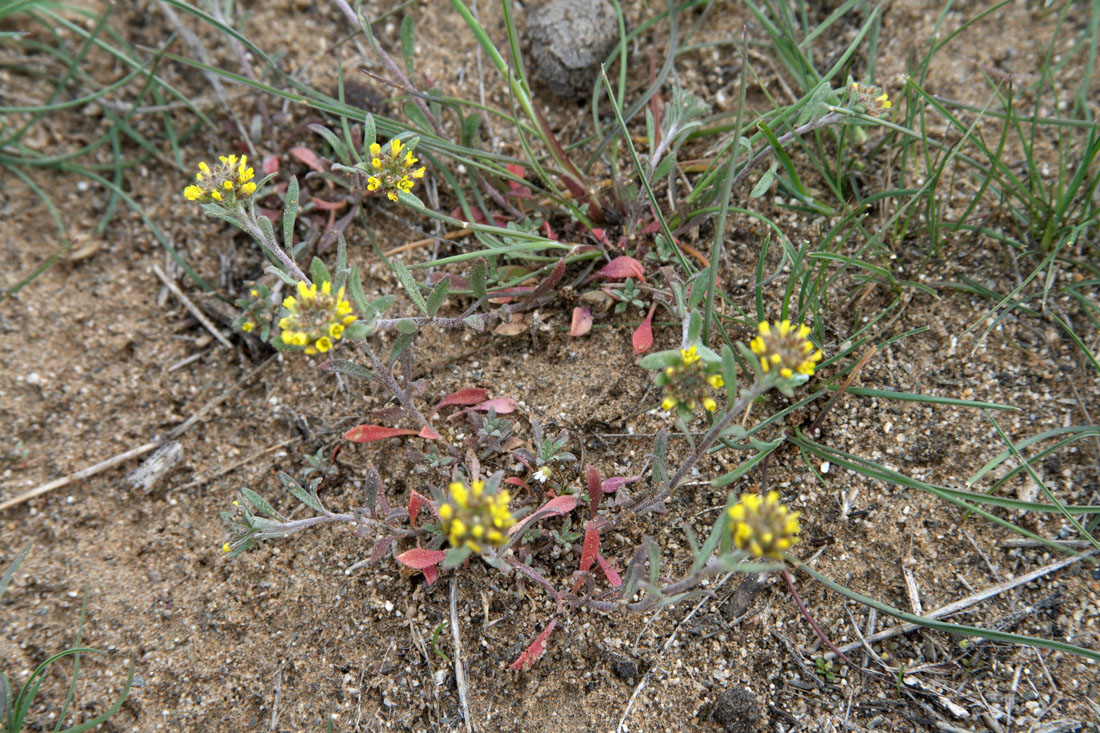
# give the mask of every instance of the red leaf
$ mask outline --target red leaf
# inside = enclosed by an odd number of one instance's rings
[[[425,439],[434,440],[440,439],[440,435],[432,428],[426,425],[416,434],[417,436]]]
[[[526,488],[527,484],[521,479],[517,477],[509,477],[504,479],[504,483],[522,488]]]
[[[585,572],[590,570],[598,554],[600,544],[598,523],[594,521],[590,521],[586,524],[585,535],[579,565],[579,572]],[[573,589],[574,594],[578,591],[582,583],[582,579],[578,578]]]
[[[287,152],[309,167],[319,172],[326,172],[320,161],[319,157],[310,149],[303,147],[294,147]]]
[[[416,526],[416,519],[422,506],[426,501],[424,497],[414,490],[411,490],[408,507],[408,511],[410,523],[412,526]]]
[[[543,229],[547,238],[553,241],[559,241],[559,237],[555,231],[554,231],[549,222],[544,222]]]
[[[575,307],[572,312],[572,321],[570,331],[570,337],[579,337],[588,333],[591,329],[593,324],[593,319],[589,307]]]
[[[550,500],[532,514],[520,521],[509,529],[509,536],[519,531],[534,520],[541,519],[551,516],[563,515],[572,511],[577,505],[577,500],[575,496],[571,495],[562,495]]]
[[[526,650],[525,649],[509,668],[515,670],[523,670],[536,661],[544,652],[544,647],[545,643],[555,627],[557,622],[557,617],[554,617],[546,627]]]
[[[370,557],[370,563],[376,563],[382,559],[389,551],[395,538],[391,537],[385,537],[377,541],[373,547]]]
[[[650,349],[653,343],[652,321],[657,304],[653,304],[650,309],[649,313],[632,335],[632,344],[635,355],[639,355],[644,353]]]
[[[481,388],[464,388],[450,394],[433,407],[431,413],[433,415],[445,406],[456,405],[462,405],[464,406],[475,405],[487,399],[488,395],[488,391]]]
[[[613,493],[623,486],[636,482],[642,478],[642,476],[635,476],[631,477],[613,477],[603,481],[601,488],[603,493]]]
[[[520,199],[530,199],[532,196],[530,188],[515,181],[509,179],[509,194],[514,197]],[[525,177],[525,169],[521,166],[514,164],[507,164],[506,169],[511,173],[522,179]]]
[[[636,278],[645,283],[645,271],[643,265],[637,260],[628,256],[619,256],[612,260],[595,274],[610,279],[617,279]]]
[[[428,585],[432,585],[438,577],[440,571],[434,566],[430,566],[422,569]]]
[[[279,158],[275,155],[268,155],[263,160],[261,167],[262,174],[265,176],[278,172],[279,168]]]
[[[600,228],[593,228],[589,231],[597,241],[603,244],[608,244],[608,240],[604,229]]]
[[[374,425],[359,425],[348,430],[344,435],[344,439],[354,442],[364,443],[377,441],[399,436],[412,435],[417,435],[419,431],[407,429],[392,428]]]
[[[474,406],[472,409],[486,412],[492,407],[498,415],[503,414],[509,414],[515,411],[519,404],[513,399],[509,397],[498,397],[483,402]]]
[[[413,548],[397,556],[396,560],[403,565],[416,570],[420,570],[437,565],[443,560],[447,553],[442,550],[436,550],[434,551],[421,548]]]
[[[595,518],[603,494],[599,472],[597,468],[589,464],[586,469],[586,478],[588,493],[590,501],[590,518]]]
[[[621,579],[618,573],[602,555],[597,552],[596,560],[608,581],[613,587],[618,587],[622,585]]]

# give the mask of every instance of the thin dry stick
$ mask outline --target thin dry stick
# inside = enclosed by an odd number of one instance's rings
[[[8,500],[0,503],[0,511],[23,503],[36,497],[67,485],[73,482],[88,478],[120,464],[149,452],[160,446],[161,442],[150,442],[115,456],[102,462],[42,485],[32,490]]]
[[[115,456],[100,463],[61,478],[49,482],[0,504],[0,511],[23,503],[31,499],[65,486],[70,483],[88,478],[120,464],[154,450],[170,440],[174,440],[195,424],[214,408],[238,390],[250,379],[275,360],[278,355],[274,355],[241,378],[235,385],[207,403],[197,412],[158,441],[150,442]]]
[[[1016,587],[1027,583],[1078,562],[1085,558],[1097,554],[1097,549],[1082,555],[1066,558],[1004,582],[995,585],[928,613],[923,617],[934,620],[950,615]],[[906,622],[866,637],[866,642],[871,643],[894,637],[923,627],[917,624]],[[841,652],[847,653],[862,647],[862,642],[854,642],[839,648]],[[824,655],[827,660],[837,657],[832,651]]]
[[[177,285],[168,278],[158,265],[153,265],[153,271],[162,282],[195,318],[224,346],[232,351],[233,345],[181,290]]]
[[[457,610],[456,595],[457,577],[452,577],[450,585],[450,623],[454,647],[454,663],[457,688],[463,713],[464,722],[467,733],[473,733],[473,728],[468,703],[468,692],[467,681],[462,661],[462,653]]]
[[[662,647],[659,656],[665,653],[675,640],[679,631],[685,623],[691,620],[706,602],[710,601],[717,592],[735,573],[731,572],[725,575],[715,586],[712,592],[705,597],[679,622]],[[636,686],[621,717],[616,729],[617,733],[626,733],[625,724],[630,715],[634,703],[657,667],[655,662],[642,678]]]

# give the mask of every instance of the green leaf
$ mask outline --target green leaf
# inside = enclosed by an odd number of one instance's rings
[[[358,378],[368,379],[378,381],[377,376],[369,369],[355,362],[337,359],[332,359],[327,362],[324,367],[325,370]]]
[[[445,275],[435,286],[428,296],[426,303],[427,312],[429,316],[434,317],[446,299],[449,292],[450,284],[451,279],[449,275]]]
[[[676,366],[682,363],[683,359],[679,349],[652,353],[645,356],[638,362],[638,366],[644,369],[651,370],[662,370],[670,366]]]
[[[321,259],[315,256],[311,261],[310,272],[315,285],[320,289],[320,283],[327,282],[331,283],[332,279],[331,274]]]
[[[687,341],[690,345],[699,341],[703,327],[703,320],[701,315],[698,311],[693,311],[690,316],[689,321]]]
[[[477,134],[481,120],[480,116],[473,114],[464,117],[462,121],[462,133],[461,131],[463,145],[467,147],[474,147],[474,142],[477,138]]]
[[[245,499],[258,510],[269,517],[282,522],[288,521],[277,512],[260,496],[255,492],[247,488],[242,488],[241,492]]]
[[[371,312],[371,306],[367,299],[362,286],[362,282],[358,270],[358,266],[352,266],[349,276],[348,283],[348,291],[358,311],[365,316]]]
[[[295,225],[299,206],[299,185],[296,176],[291,176],[285,196],[284,210],[282,218],[283,232],[283,241],[286,248],[288,248],[292,245]],[[267,219],[261,216],[262,219]]]
[[[19,566],[27,557],[34,543],[29,542],[25,548],[20,552],[4,574],[0,579],[0,598],[2,598],[14,574]]]
[[[484,258],[480,257],[475,260],[469,274],[469,279],[472,292],[475,298],[480,299],[487,297],[486,281],[487,263]]]
[[[412,124],[413,129],[417,129],[426,132],[432,130],[428,119],[421,108],[413,102],[409,101],[403,107],[403,111],[406,117]]]
[[[407,335],[415,334],[419,328],[412,319],[400,319],[395,324],[395,328],[401,333]]]
[[[414,60],[415,48],[414,33],[415,21],[412,15],[405,15],[401,22],[400,33],[401,43],[407,75],[411,78],[414,76]]]
[[[416,338],[417,332],[411,333],[404,333],[399,336],[395,343],[389,359],[388,365],[392,365],[401,355],[404,351],[408,349]]]
[[[441,564],[442,570],[450,570],[455,568],[462,564],[472,554],[472,550],[467,547],[461,547],[459,548],[453,548],[448,551]]]
[[[668,153],[665,158],[662,159],[653,173],[652,177],[654,181],[658,181],[667,176],[671,171],[676,162],[676,155],[674,150]]]
[[[419,287],[402,261],[394,258],[391,262],[394,271],[397,276],[400,283],[410,298],[421,311],[427,314],[428,310],[426,301],[420,292]]]
[[[283,472],[279,472],[279,477],[290,492],[300,501],[305,504],[319,514],[323,514],[324,510],[316,496],[312,495],[303,488],[300,484],[287,474]]]
[[[752,441],[754,446],[758,449],[758,453],[743,463],[733,471],[712,480],[711,485],[715,488],[720,488],[736,481],[747,473],[786,440],[784,438],[780,438],[774,441],[768,442]]]
[[[341,162],[349,165],[353,163],[346,146],[335,133],[322,125],[314,123],[307,126],[310,130],[322,136],[333,150],[335,157]]]
[[[371,301],[366,310],[366,315],[372,319],[376,318],[384,313],[390,308],[397,298],[392,295],[385,295]]]
[[[369,161],[370,157],[369,147],[377,141],[377,135],[375,122],[372,113],[365,113],[363,124],[363,157]]]
[[[724,382],[724,386],[726,394],[727,404],[733,405],[737,398],[737,367],[732,349],[729,344],[725,344],[722,349],[721,356],[721,374]]]
[[[749,197],[754,199],[764,196],[772,186],[775,180],[778,167],[778,162],[773,160],[768,170],[763,173],[760,178],[751,190]]]
[[[357,321],[347,327],[343,337],[348,340],[362,340],[371,334],[371,325],[367,322],[361,321]]]

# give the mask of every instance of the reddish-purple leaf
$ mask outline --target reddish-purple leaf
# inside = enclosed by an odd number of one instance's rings
[[[650,349],[653,343],[653,338],[652,321],[657,304],[653,304],[650,309],[649,313],[632,335],[632,344],[635,355],[639,355],[644,353]]]
[[[599,538],[599,523],[594,521],[590,521],[586,524],[585,535],[579,565],[580,572],[586,572],[590,570],[598,555],[600,543]],[[578,578],[573,589],[574,594],[578,591],[582,583],[582,579]]]
[[[515,181],[509,179],[509,195],[519,199],[529,199],[533,197],[530,188]],[[521,166],[514,164],[507,164],[506,169],[511,173],[521,179],[525,177],[525,169]]]
[[[438,577],[439,573],[438,568],[434,566],[425,567],[422,571],[429,586],[433,584]]]
[[[600,270],[595,275],[611,279],[618,279],[635,278],[645,282],[645,271],[643,265],[637,260],[628,256],[619,256],[612,260]]]
[[[543,230],[547,238],[553,241],[559,241],[559,237],[555,231],[554,231],[549,222],[543,222]]]
[[[600,477],[598,470],[595,466],[589,464],[586,469],[586,480],[588,493],[590,501],[590,518],[595,518],[603,494]]]
[[[415,527],[417,515],[418,515],[422,506],[426,501],[423,496],[414,490],[411,490],[408,508],[408,512],[410,524]]]
[[[443,560],[447,553],[442,550],[429,550],[422,548],[413,548],[397,556],[396,560],[403,565],[416,570],[420,570],[437,565]]]
[[[607,245],[608,241],[605,230],[601,228],[593,228],[589,231],[597,241],[603,244]]]
[[[591,329],[593,324],[593,319],[589,307],[575,307],[572,312],[572,320],[570,330],[570,337],[579,337],[588,333]]]
[[[433,407],[431,414],[434,414],[444,407],[452,405],[461,405],[466,406],[475,405],[487,399],[488,397],[488,391],[482,388],[464,388],[450,394]]]
[[[612,477],[602,482],[601,489],[603,493],[613,493],[623,486],[633,483],[640,480],[643,476],[634,476],[630,477]]]
[[[370,557],[370,563],[378,563],[389,551],[394,541],[394,537],[390,536],[378,540],[374,545]]]
[[[486,412],[491,408],[495,409],[496,414],[509,414],[515,411],[519,404],[513,399],[509,397],[499,397],[488,400],[476,405],[472,409]]]
[[[602,555],[597,552],[596,561],[610,584],[614,587],[618,587],[622,585],[621,579],[618,573]]]
[[[521,479],[517,477],[509,477],[504,479],[503,483],[515,486],[522,488],[526,488],[527,484]]]
[[[562,515],[571,512],[577,505],[577,500],[575,496],[571,495],[561,495],[547,502],[535,512],[514,525],[509,530],[509,536],[516,533],[535,520],[539,520],[551,516]]]
[[[546,627],[529,647],[521,653],[515,661],[509,668],[513,670],[522,670],[533,664],[544,652],[544,647],[545,643],[557,624],[557,617],[554,617]]]
[[[413,435],[417,435],[419,431],[407,429],[392,428],[374,425],[359,425],[348,430],[344,435],[344,439],[354,442],[366,443],[400,436]]]
[[[275,155],[269,155],[264,158],[261,166],[261,170],[264,176],[270,175],[278,172],[279,168],[279,158]]]
[[[314,170],[321,172],[326,172],[318,157],[312,150],[304,147],[293,147],[288,152],[294,157]]]
[[[426,425],[415,435],[422,438],[432,440],[436,440],[440,439],[440,435],[430,426]]]

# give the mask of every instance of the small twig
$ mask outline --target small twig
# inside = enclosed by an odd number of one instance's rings
[[[995,585],[928,613],[923,617],[933,620],[948,616],[1007,591],[1074,564],[1098,552],[1094,550],[1082,555],[1066,558],[1042,567],[1028,573]],[[870,643],[880,641],[921,628],[918,624],[906,622],[866,637],[866,642]],[[862,642],[854,642],[839,648],[838,652],[849,652],[862,646]],[[831,652],[825,655],[826,659],[835,658],[835,654]]]
[[[158,265],[153,265],[153,272],[169,290],[199,322],[208,331],[225,347],[232,350],[233,345],[186,295],[180,289],[177,285],[168,278]]]
[[[67,485],[73,482],[88,478],[120,464],[149,452],[160,446],[162,442],[151,442],[124,452],[102,462],[42,485],[32,490],[8,500],[0,503],[0,511],[23,503],[31,499]]]
[[[664,654],[675,640],[680,630],[703,606],[707,602],[712,599],[714,593],[724,585],[735,573],[729,572],[716,584],[710,595],[701,599],[689,613],[679,622],[662,647],[658,656]],[[635,688],[620,719],[616,729],[618,733],[623,733],[627,731],[625,724],[630,715],[633,705],[657,667],[655,662],[638,683]]]
[[[803,616],[807,620],[819,639],[829,647],[835,655],[839,657],[855,671],[865,673],[869,673],[857,665],[838,649],[820,627],[815,619],[805,606],[794,585],[793,579],[788,569],[784,568],[782,572],[782,576],[791,595]],[[854,645],[858,648],[860,644]]]
[[[810,426],[806,432],[807,435],[812,437],[814,433],[819,427],[824,418],[835,404],[844,394],[860,371],[875,354],[878,346],[872,345],[863,355],[848,375],[842,385],[832,396]]]
[[[454,648],[454,665],[457,689],[463,713],[463,717],[467,733],[472,733],[473,729],[468,702],[468,688],[466,676],[462,660],[462,652],[457,610],[456,595],[457,577],[452,577],[450,585],[450,623]]]

